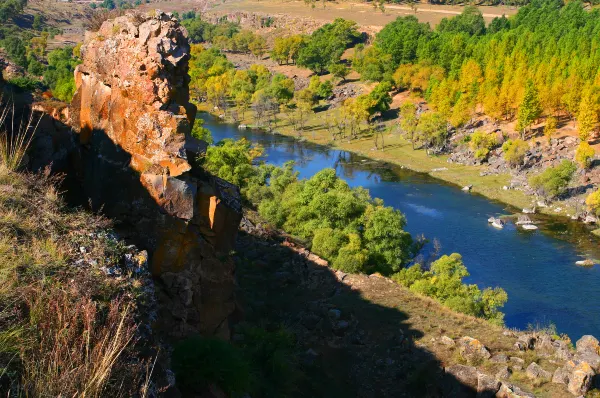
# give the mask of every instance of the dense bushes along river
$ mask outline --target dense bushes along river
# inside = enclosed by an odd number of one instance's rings
[[[309,179],[300,179],[291,161],[280,167],[263,163],[255,164],[256,158],[261,155],[262,149],[244,140],[224,140],[210,147],[202,160],[204,167],[216,175],[240,186],[248,204],[257,208],[260,215],[275,226],[309,242],[313,251],[330,261],[333,268],[352,273],[370,273],[377,272],[389,276],[415,291],[435,298],[454,310],[501,323],[504,316],[499,310],[507,300],[506,292],[502,288],[480,290],[477,286],[464,284],[462,279],[469,275],[460,255],[445,256],[429,265],[416,264],[405,268],[415,257],[424,242],[415,240],[404,229],[407,221],[401,211],[385,206],[382,200],[370,197],[369,191],[361,187],[352,188],[331,169],[323,169]]]

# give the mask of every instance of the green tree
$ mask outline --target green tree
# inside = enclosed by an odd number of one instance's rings
[[[525,139],[525,133],[533,122],[541,115],[542,109],[540,104],[538,92],[532,80],[529,80],[525,87],[525,93],[523,99],[519,105],[517,129],[521,131],[522,138]]]
[[[43,16],[39,14],[35,14],[34,17],[32,25],[32,28],[35,30],[41,30],[43,26],[44,20]]]
[[[400,110],[400,127],[403,132],[405,136],[412,144],[412,148],[414,151],[416,143],[415,134],[417,130],[419,119],[416,113],[417,109],[416,105],[411,102],[406,102],[401,105]]]
[[[344,82],[346,78],[350,72],[350,70],[347,66],[342,63],[332,63],[328,68],[331,73],[337,78],[339,78],[341,82]]]
[[[440,151],[446,143],[448,136],[448,131],[447,122],[441,114],[436,112],[424,112],[420,118],[416,130],[416,140],[421,143],[426,150],[429,155],[430,150],[435,153]]]
[[[298,65],[306,67],[316,73],[321,74],[326,71],[327,66],[337,63],[345,50],[352,43],[358,41],[361,37],[356,28],[357,26],[355,22],[337,18],[333,23],[327,24],[316,30],[307,41],[306,45],[299,49],[297,61]]]
[[[191,131],[192,136],[209,144],[213,144],[213,138],[211,133],[209,129],[208,129],[203,126],[204,120],[197,118],[196,117],[193,127]]]
[[[546,119],[546,123],[544,129],[544,135],[547,139],[548,144],[550,144],[552,136],[556,131],[557,129],[557,122],[558,122],[556,117],[549,117]]]

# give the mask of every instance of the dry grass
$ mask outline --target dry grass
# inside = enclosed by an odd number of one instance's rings
[[[100,267],[116,265],[122,258],[126,246],[103,232],[111,225],[107,220],[96,215],[66,207],[58,195],[56,187],[60,180],[45,174],[37,175],[15,172],[0,164],[0,395],[33,397],[48,396],[78,397],[123,396],[145,396],[143,389],[148,390],[149,379],[144,380],[147,371],[145,362],[137,360],[136,334],[137,330],[134,284],[127,279],[111,278],[98,271]]]
[[[14,106],[6,105],[2,106],[2,99],[0,96],[0,160],[4,166],[10,170],[15,171],[21,167],[27,151],[33,139],[36,130],[41,119],[34,120],[33,113],[25,120],[19,120],[15,126],[15,111]]]

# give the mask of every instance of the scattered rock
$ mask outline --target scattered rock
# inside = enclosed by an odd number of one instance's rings
[[[468,186],[464,186],[462,189],[462,191],[467,191],[465,192],[471,191],[471,190],[473,186],[471,185],[466,185]]]
[[[541,379],[549,380],[552,378],[552,374],[549,372],[540,367],[537,363],[533,362],[527,367],[526,372],[526,374],[529,378],[534,380]]]
[[[479,373],[477,378],[478,382],[477,387],[477,397],[494,397],[498,391],[500,387],[501,383],[493,377],[490,376],[483,373]]]
[[[496,363],[507,363],[509,359],[508,359],[507,355],[503,354],[504,353],[500,353],[495,355],[490,358],[490,361]]]
[[[332,319],[337,320],[341,317],[341,311],[337,309],[330,309],[328,312],[328,316]]]
[[[510,369],[506,366],[502,366],[496,374],[496,378],[501,379],[507,379],[510,377],[511,373]]]
[[[571,372],[570,368],[569,370],[566,366],[564,367],[560,367],[556,369],[553,375],[552,380],[553,383],[565,384],[565,385],[569,383],[569,379]]]
[[[463,358],[469,362],[479,361],[483,359],[487,359],[491,357],[490,353],[484,345],[478,340],[468,336],[465,336],[458,341],[459,352]]]
[[[445,335],[440,338],[440,343],[447,346],[455,346],[456,343],[455,343],[453,339]]]
[[[516,386],[506,383],[502,383],[499,390],[496,395],[497,398],[535,398],[535,395],[529,393],[522,390]]]
[[[467,387],[473,390],[473,391],[477,390],[479,382],[478,377],[478,372],[476,368],[472,366],[468,366],[458,364],[452,365],[446,368],[445,369],[446,374],[452,375],[455,378],[462,384]]]

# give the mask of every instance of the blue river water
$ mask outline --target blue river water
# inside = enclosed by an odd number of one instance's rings
[[[460,253],[470,273],[467,282],[478,284],[481,288],[498,286],[505,289],[509,298],[504,308],[506,326],[524,329],[531,325],[547,326],[552,322],[560,333],[566,333],[574,340],[585,334],[600,335],[600,265],[588,268],[575,265],[575,261],[588,257],[600,259],[600,241],[588,232],[584,226],[566,220],[534,215],[541,228],[535,232],[523,231],[510,222],[500,231],[487,223],[489,216],[516,214],[517,210],[478,195],[462,192],[460,188],[422,173],[413,172],[401,167],[375,161],[344,151],[336,150],[287,137],[251,130],[240,130],[233,125],[221,123],[208,115],[203,115],[206,127],[211,130],[215,142],[227,138],[238,139],[244,137],[250,141],[261,144],[265,148],[264,161],[278,166],[293,159],[301,177],[308,178],[324,168],[333,168],[352,186],[362,186],[370,190],[371,196],[383,199],[386,205],[399,209],[406,215],[408,231],[414,236],[423,234],[431,242],[436,238],[441,245],[441,254]]]

